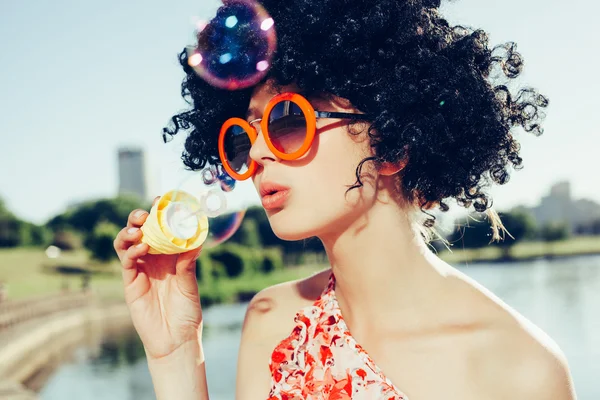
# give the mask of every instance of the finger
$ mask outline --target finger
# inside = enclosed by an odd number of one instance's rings
[[[140,209],[136,209],[130,213],[128,218],[127,227],[140,227],[144,223],[146,219],[149,214],[147,211]]]
[[[138,272],[137,267],[137,262],[141,256],[142,257],[148,253],[149,247],[146,243],[142,243],[132,246],[126,251],[122,260],[122,264],[123,268],[122,272],[124,284],[127,285],[131,283],[137,276]]]
[[[179,287],[184,291],[195,296],[198,290],[196,276],[196,261],[200,254],[203,247],[199,248],[185,253],[180,254],[176,263],[176,277]]]
[[[176,273],[178,274],[182,273],[195,272],[195,263],[200,254],[202,250],[202,246],[197,249],[193,250],[180,254],[177,260],[176,267]]]
[[[141,238],[142,234],[140,229],[136,227],[125,227],[118,233],[115,239],[114,243],[114,247],[117,252],[126,250],[134,243],[138,242]]]

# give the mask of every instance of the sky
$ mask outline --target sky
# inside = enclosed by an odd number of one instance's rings
[[[41,224],[65,210],[67,205],[89,199],[115,196],[118,188],[117,151],[122,145],[142,148],[146,153],[152,198],[178,186],[186,179],[180,159],[182,139],[162,144],[161,132],[171,116],[187,106],[180,97],[180,85],[183,74],[176,55],[185,46],[193,43],[195,18],[209,19],[217,8],[216,0],[177,1],[139,0],[94,2],[77,0],[19,1],[0,0],[0,194],[9,209],[22,219]],[[502,0],[459,0],[443,5],[442,12],[452,24],[461,24],[484,29],[489,33],[492,45],[514,40],[525,61],[525,68],[518,85],[536,87],[551,99],[542,137],[516,130],[525,169],[513,173],[509,184],[491,189],[496,210],[522,205],[534,206],[556,181],[570,180],[574,198],[587,198],[600,202],[600,187],[596,163],[600,156],[600,114],[595,108],[600,86],[598,79],[600,29],[596,20],[600,10],[600,3],[592,0]],[[236,196],[257,205],[258,198],[249,182],[244,182]]]

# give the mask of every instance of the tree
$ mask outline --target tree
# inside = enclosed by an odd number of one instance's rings
[[[0,197],[0,247],[33,246],[47,246],[52,241],[52,235],[48,228],[31,223],[20,219],[7,209],[4,202]]]
[[[541,235],[542,239],[546,242],[553,242],[566,239],[570,236],[570,233],[568,227],[565,223],[548,223],[543,226],[541,230]]]
[[[9,214],[0,215],[0,248],[5,247],[15,247],[20,244],[21,236],[21,223],[18,219],[13,216]]]
[[[507,213],[501,213],[500,217],[508,233],[504,233],[504,238],[497,242],[492,242],[492,232],[490,224],[485,218],[483,214],[477,213],[471,215],[464,219],[458,221],[459,229],[453,233],[447,238],[450,243],[454,244],[459,243],[462,248],[479,248],[491,245],[497,246],[503,249],[504,257],[509,257],[511,247],[519,241],[534,237],[536,232],[536,225],[533,216],[523,211],[515,211]]]
[[[508,213],[503,213],[499,214],[502,222],[508,233],[504,233],[504,239],[494,245],[503,249],[503,258],[510,258],[510,249],[517,243],[523,240],[535,237],[536,233],[536,223],[534,217],[529,213],[521,211],[515,211]]]
[[[5,247],[15,247],[20,244],[21,234],[21,221],[11,212],[7,208],[4,202],[0,197],[0,248]]]
[[[86,234],[93,232],[97,224],[101,221],[109,222],[117,226],[125,226],[130,212],[136,208],[149,209],[149,205],[142,203],[137,197],[129,196],[120,196],[113,199],[103,199],[87,202],[70,212],[66,213],[65,217],[58,222],[65,222],[70,226],[75,229]]]
[[[46,226],[42,226],[33,224],[30,224],[30,231],[31,245],[39,247],[47,247],[50,243],[52,239],[52,233]]]
[[[575,226],[574,233],[578,235],[600,235],[600,218],[596,218],[585,222],[580,223]]]
[[[96,226],[92,234],[88,236],[85,241],[85,245],[91,252],[93,258],[102,262],[107,262],[117,257],[113,244],[114,240],[120,229],[117,225],[107,221],[100,221]]]
[[[80,249],[82,246],[82,241],[81,234],[70,229],[65,229],[54,232],[53,237],[51,244],[65,251]]]
[[[488,222],[481,218],[477,214],[473,214],[457,221],[458,228],[446,239],[453,245],[462,248],[480,248],[489,245],[491,240],[491,228]]]
[[[554,253],[553,248],[553,244],[559,240],[563,240],[569,237],[570,233],[568,226],[564,223],[551,222],[543,226],[540,232],[543,241],[546,242],[546,251],[547,257]]]
[[[243,222],[237,232],[231,237],[231,241],[248,247],[257,248],[261,246],[261,239],[258,227],[258,223],[255,219],[251,218],[244,218]]]
[[[127,222],[129,213],[135,209],[139,208],[148,210],[151,206],[142,202],[136,196],[123,195],[115,198],[109,198],[89,201],[82,204],[71,210],[57,216],[48,221],[47,226],[54,231],[69,229],[73,229],[86,235],[92,233],[97,225],[100,221],[105,221],[123,227]]]

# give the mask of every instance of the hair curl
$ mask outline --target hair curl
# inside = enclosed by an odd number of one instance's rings
[[[547,107],[549,99],[531,87],[522,88],[516,93],[509,88],[511,79],[519,77],[525,63],[514,42],[509,42],[490,48],[486,31],[463,26],[451,26],[438,10],[441,0],[260,0],[276,22],[278,48],[267,76],[262,82],[272,78],[280,87],[294,82],[309,94],[327,93],[347,99],[358,109],[373,116],[368,131],[375,157],[363,160],[356,169],[357,182],[348,190],[362,186],[360,171],[365,161],[397,162],[408,157],[408,163],[399,174],[403,196],[431,217],[424,221],[424,227],[433,228],[435,217],[425,211],[437,205],[442,212],[450,209],[445,200],[454,198],[460,206],[487,213],[491,218],[494,239],[498,239],[498,227],[504,228],[496,213],[491,210],[491,197],[483,191],[493,183],[504,185],[509,179],[509,168],[522,169],[519,145],[511,131],[516,125],[538,136],[543,132],[540,122],[545,116],[541,109]],[[185,49],[178,58],[186,74],[180,92],[192,108],[172,117],[170,127],[163,128],[165,137],[189,129],[182,158],[186,167],[193,170],[220,164],[217,148],[217,133],[223,121],[232,116],[244,116],[250,100],[252,88],[231,92],[213,87],[197,76],[189,65]]]

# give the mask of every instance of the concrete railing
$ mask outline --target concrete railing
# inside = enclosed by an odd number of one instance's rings
[[[92,292],[67,292],[21,300],[0,301],[0,400],[35,400],[37,396],[34,391],[36,377],[44,376],[43,371],[55,369],[72,346],[92,343],[97,347],[104,332],[122,326],[129,328],[131,322],[126,304],[101,305]],[[28,390],[24,386],[27,381]]]
[[[67,310],[19,324],[12,329],[7,329],[4,335],[0,331],[0,400],[17,399],[34,400],[36,391],[43,386],[43,378],[65,361],[76,347],[83,345],[90,348],[99,348],[105,334],[109,332],[129,331],[132,326],[127,306],[123,303],[109,306],[94,305]]]
[[[94,300],[93,295],[89,292],[68,292],[52,295],[43,296],[21,300],[7,300],[0,302],[0,332],[13,327],[19,324],[33,319],[68,310],[87,306],[92,304]]]

